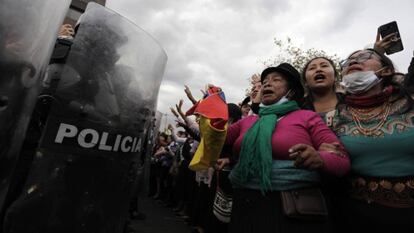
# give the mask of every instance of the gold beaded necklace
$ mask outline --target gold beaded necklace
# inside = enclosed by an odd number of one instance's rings
[[[376,133],[385,123],[386,122],[390,112],[391,108],[391,104],[387,101],[381,106],[381,110],[376,113],[371,113],[377,108],[360,109],[352,107],[348,107],[353,119],[357,128],[360,133],[366,136],[370,136],[375,135],[375,131]],[[378,118],[379,120],[378,124],[375,125],[371,127],[367,126],[363,126],[362,122],[363,123],[366,123],[374,118]]]

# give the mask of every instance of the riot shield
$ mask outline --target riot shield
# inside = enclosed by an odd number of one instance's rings
[[[0,17],[0,130],[0,210],[3,210],[5,200],[9,187],[11,177],[17,163],[22,143],[24,139],[27,126],[39,92],[40,82],[45,73],[59,28],[62,23],[70,2],[69,0],[60,1],[50,0],[1,0]]]
[[[159,88],[167,59],[165,52],[153,38],[141,29],[121,16],[97,4],[90,3],[82,17],[53,97],[53,102],[22,194],[11,206],[6,214],[5,229],[11,232],[74,232],[113,233],[122,232],[128,211],[129,198],[134,181],[145,129],[151,120],[152,114],[155,110]]]

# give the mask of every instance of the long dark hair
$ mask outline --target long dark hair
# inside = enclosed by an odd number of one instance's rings
[[[328,61],[334,70],[334,81],[333,90],[335,93],[336,87],[336,85],[340,78],[340,74],[333,60],[323,56],[318,56],[311,59],[307,62],[303,68],[301,73],[302,83],[306,84],[306,71],[311,62],[315,60],[320,58],[325,60]],[[313,98],[312,91],[305,85],[304,85],[306,94],[304,98],[304,103],[303,107],[306,108],[314,110],[313,109],[313,103],[314,99]]]
[[[383,81],[383,85],[384,87],[392,85],[397,91],[398,89],[398,97],[395,101],[401,98],[405,98],[407,101],[406,109],[405,107],[402,112],[405,113],[411,110],[414,104],[414,100],[411,96],[411,92],[405,86],[393,81],[392,77],[394,76],[395,72],[395,68],[393,63],[391,59],[389,58],[384,54],[380,53],[373,49],[367,48],[369,49],[363,49],[366,50],[371,51],[381,58],[380,59],[380,60],[383,67],[388,67],[391,71],[391,75],[381,77]],[[350,57],[361,50],[357,50],[349,55],[348,58]]]
[[[375,54],[380,57],[380,61],[383,67],[388,67],[391,71],[391,75],[387,76],[383,76],[383,85],[386,86],[393,85],[392,80],[392,78],[395,72],[395,68],[393,63],[392,60],[385,55],[381,53],[379,53],[375,50],[370,48],[366,49],[364,49],[364,50],[371,51]],[[357,50],[349,55],[348,58],[352,56],[354,54],[363,50]]]
[[[306,82],[306,71],[311,62],[315,60],[320,58],[325,60],[328,61],[333,68],[334,69],[334,73],[335,81],[340,81],[338,80],[340,76],[340,75],[336,65],[335,65],[334,61],[326,57],[322,56],[318,56],[309,60],[305,65],[302,70],[301,77],[302,75],[303,82]]]

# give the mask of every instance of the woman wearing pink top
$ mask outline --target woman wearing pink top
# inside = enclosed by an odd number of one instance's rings
[[[282,204],[282,196],[290,191],[294,190],[294,198],[302,197],[301,193],[312,193],[314,197],[320,182],[320,175],[330,175],[341,176],[348,172],[350,164],[347,154],[339,140],[317,113],[311,111],[299,109],[297,102],[303,98],[303,88],[300,82],[300,75],[296,69],[286,62],[276,67],[270,67],[264,70],[261,75],[262,89],[261,88],[262,102],[258,116],[254,115],[245,118],[229,127],[225,145],[232,146],[234,155],[237,155],[237,161],[229,177],[234,187],[232,216],[230,226],[230,232],[319,232],[330,232],[329,218],[323,210],[318,210],[318,216],[313,215],[301,216],[312,220],[299,218],[287,215],[283,208],[290,206]],[[323,143],[338,144],[337,152],[323,150]],[[313,201],[307,201],[306,205],[315,203]],[[323,196],[320,200],[324,204]]]

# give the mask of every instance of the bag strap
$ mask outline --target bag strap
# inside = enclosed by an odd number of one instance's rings
[[[219,188],[219,176],[220,170],[217,170],[216,173],[216,189]]]

